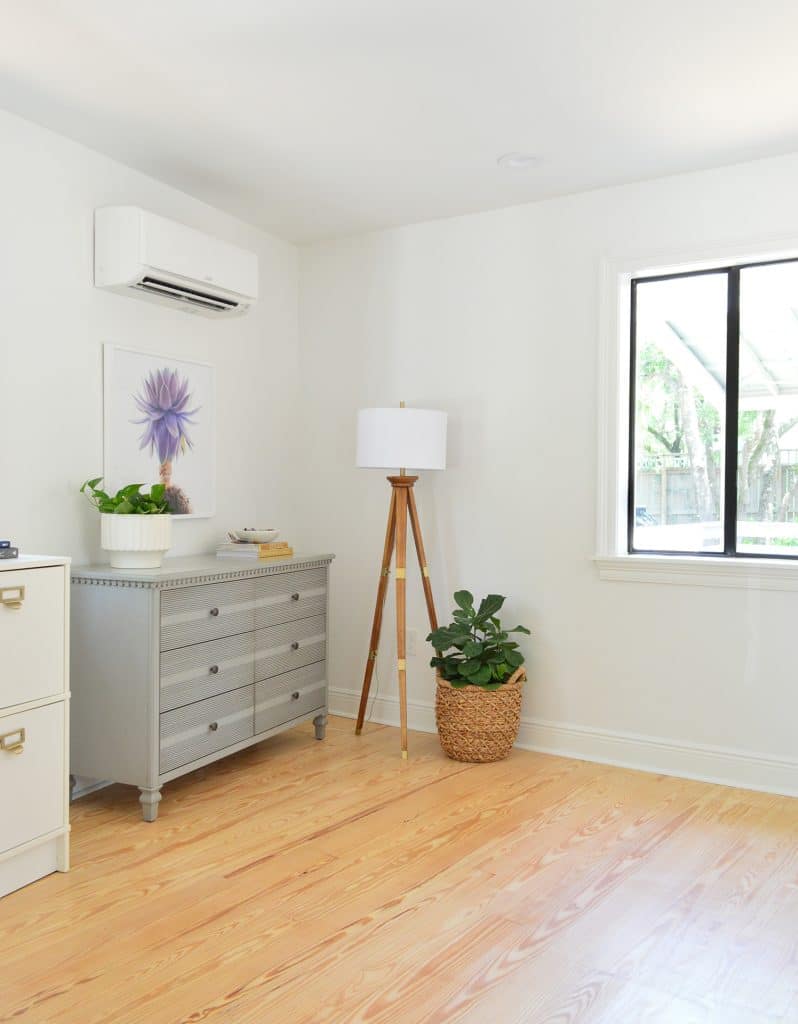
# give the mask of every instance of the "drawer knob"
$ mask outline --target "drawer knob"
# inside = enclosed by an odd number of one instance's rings
[[[291,596],[291,600],[294,601],[299,601],[300,597],[300,593],[293,593]]]
[[[298,691],[294,691],[291,695],[291,699],[294,700],[298,700],[300,696],[300,692]]]
[[[20,728],[4,734],[0,735],[0,749],[13,754],[22,754],[26,737],[26,732],[25,728]]]
[[[219,607],[215,607],[210,609],[210,615],[216,618],[219,614]]]
[[[299,643],[298,641],[294,641],[291,645],[291,649],[295,651],[299,649]]]
[[[217,665],[212,665],[209,670],[211,674],[218,674],[219,670],[219,666]]]
[[[217,731],[219,726],[218,727],[218,722],[214,721],[209,724],[209,730],[213,732]]]

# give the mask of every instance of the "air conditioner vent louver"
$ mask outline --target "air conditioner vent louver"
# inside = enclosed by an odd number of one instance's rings
[[[94,217],[94,286],[187,313],[225,320],[246,314],[258,300],[258,255],[189,227],[134,206],[110,206],[96,209]]]
[[[176,285],[172,283],[149,276],[145,276],[135,287],[153,293],[167,296],[209,309],[220,311],[237,310],[240,303],[222,297],[206,294],[196,290]]]

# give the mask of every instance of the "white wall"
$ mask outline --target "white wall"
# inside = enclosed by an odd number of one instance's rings
[[[231,524],[254,524],[257,518],[287,524],[293,511],[289,430],[295,411],[295,372],[297,361],[297,284],[296,249],[171,188],[33,124],[0,112],[0,497],[0,536],[12,539],[24,550],[71,555],[76,562],[99,558],[99,521],[77,489],[85,478],[102,474],[102,342],[214,363],[217,369],[217,513],[214,519],[175,522],[173,554],[208,550]],[[229,321],[210,320],[92,288],[92,220],[94,207],[115,203],[139,205],[257,252],[259,258],[261,301],[249,316]]]
[[[795,725],[798,715],[793,637],[797,597],[786,593],[599,581],[594,564],[596,525],[596,445],[599,273],[602,257],[798,233],[798,157],[793,156],[314,245],[302,250],[300,269],[301,365],[307,421],[300,536],[312,547],[331,545],[338,557],[335,566],[332,679],[338,707],[351,711],[362,677],[389,491],[379,472],[353,469],[354,417],[358,406],[398,403],[444,408],[450,413],[450,469],[423,477],[418,490],[439,614],[446,616],[455,588],[508,594],[507,618],[532,627],[523,740],[539,747],[798,792]],[[409,661],[412,722],[430,727],[433,684],[424,648]],[[379,718],[396,719],[391,606],[380,656]],[[409,625],[426,633],[420,590],[411,567]]]
[[[218,404],[217,514],[215,519],[176,523],[174,553],[207,550],[229,524],[268,520],[282,526],[300,548],[337,553],[331,629],[332,678],[337,706],[350,711],[360,688],[389,492],[380,472],[353,469],[355,411],[361,406],[399,402],[440,407],[450,412],[450,469],[425,476],[417,487],[438,606],[443,618],[457,587],[509,594],[507,617],[532,626],[523,741],[540,747],[798,792],[795,733],[798,705],[792,650],[796,597],[790,593],[600,582],[594,567],[599,263],[604,256],[798,234],[798,157],[783,158],[311,246],[301,252],[301,339],[297,339],[297,250],[160,183],[29,123],[0,112],[0,532],[26,549],[68,554],[78,562],[100,557],[98,523],[76,488],[102,467],[102,342],[209,361],[217,366]],[[109,203],[135,203],[257,251],[261,268],[261,301],[251,316],[222,323],[96,290],[91,286],[92,210]],[[423,643],[410,661],[411,722],[430,728],[433,684]],[[391,603],[379,661],[377,717],[396,718]],[[424,610],[411,568],[409,625],[426,635]]]

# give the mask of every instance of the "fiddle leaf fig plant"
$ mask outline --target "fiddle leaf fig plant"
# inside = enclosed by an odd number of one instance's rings
[[[526,627],[519,625],[511,629],[504,629],[497,615],[505,601],[505,596],[490,594],[481,600],[477,608],[472,594],[464,589],[453,594],[457,607],[453,613],[453,623],[430,632],[427,638],[437,652],[430,663],[454,688],[475,685],[487,690],[495,690],[508,681],[516,669],[525,662],[518,643],[510,639],[510,634],[532,635]]]
[[[112,514],[136,515],[169,514],[170,510],[165,497],[166,486],[161,483],[152,485],[148,494],[141,491],[143,484],[130,484],[118,490],[115,495],[110,495],[100,488],[103,477],[86,481],[79,490],[85,494],[92,505],[101,513]]]

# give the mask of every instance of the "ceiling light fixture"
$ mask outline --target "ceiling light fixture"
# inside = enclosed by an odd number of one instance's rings
[[[525,170],[531,168],[539,163],[539,158],[533,155],[519,152],[511,152],[500,156],[497,161],[498,166],[502,169],[513,170]]]

